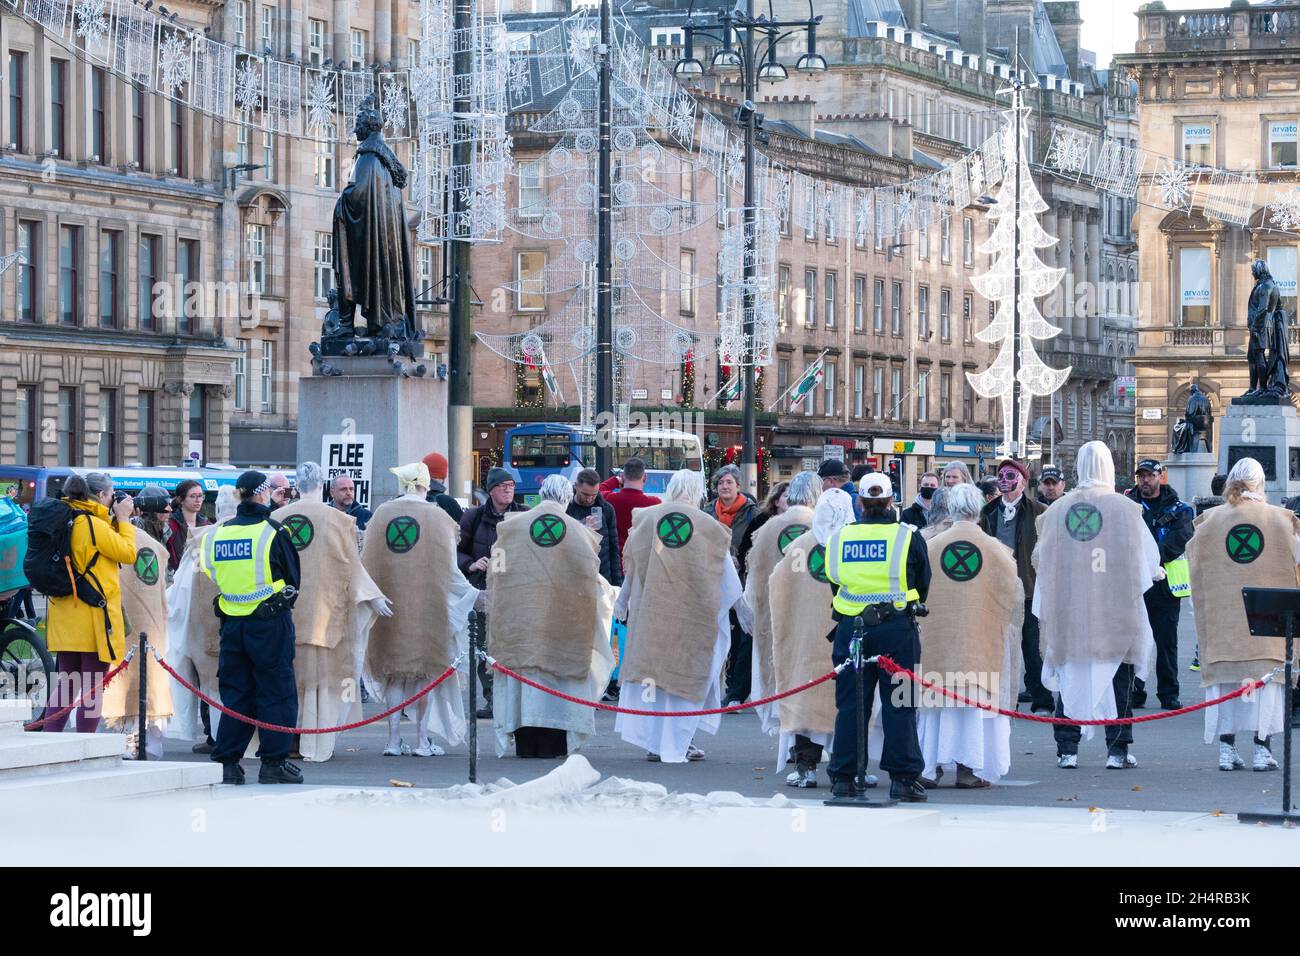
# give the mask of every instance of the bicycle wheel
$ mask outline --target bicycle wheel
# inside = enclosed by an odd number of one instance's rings
[[[39,719],[44,711],[55,674],[55,662],[35,628],[22,621],[8,619],[0,621],[0,696],[12,699],[26,699],[32,702],[32,719]]]

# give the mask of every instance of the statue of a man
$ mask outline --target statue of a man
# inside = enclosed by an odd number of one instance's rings
[[[1280,294],[1265,261],[1257,259],[1252,266],[1252,275],[1255,280],[1248,302],[1248,323],[1249,339],[1247,359],[1249,367],[1249,388],[1242,398],[1259,397],[1270,388],[1269,372],[1270,360],[1277,346],[1275,340],[1275,314],[1280,308]],[[1284,326],[1281,347],[1286,348]]]
[[[414,309],[412,260],[402,192],[407,182],[407,172],[383,138],[384,121],[372,94],[362,101],[357,112],[355,134],[359,144],[352,176],[336,203],[333,217],[334,269],[338,295],[338,320],[342,332],[356,331],[356,313],[359,308],[365,320],[365,335],[404,342],[419,341]]]
[[[1192,382],[1185,410],[1185,420],[1190,430],[1186,451],[1194,450],[1197,440],[1203,441],[1207,453],[1211,452],[1212,414],[1208,398],[1199,388],[1198,383]]]

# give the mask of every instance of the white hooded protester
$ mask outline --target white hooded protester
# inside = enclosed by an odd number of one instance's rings
[[[1044,687],[1057,692],[1056,716],[1084,720],[1130,718],[1133,679],[1148,679],[1156,650],[1142,595],[1163,574],[1158,547],[1142,519],[1141,505],[1114,491],[1115,471],[1110,449],[1098,440],[1081,446],[1077,458],[1078,485],[1038,518],[1038,540],[1032,558],[1037,574],[1032,611],[1040,619]],[[1132,724],[1106,726],[1107,769],[1136,767],[1137,759],[1128,749],[1133,739]],[[1080,726],[1054,724],[1059,768],[1077,768]],[[1081,736],[1091,740],[1092,727],[1085,727]]]
[[[661,504],[636,510],[623,554],[625,578],[613,613],[628,624],[627,655],[621,665],[619,704],[622,708],[674,712],[716,708],[721,704],[721,672],[730,646],[730,609],[742,598],[742,586],[731,554],[729,529],[701,512],[705,489],[702,473],[682,468],[670,478]],[[653,717],[619,713],[614,727],[624,740],[646,750],[651,761],[678,762],[702,760],[705,754],[691,743],[697,730],[716,734],[721,716]]]

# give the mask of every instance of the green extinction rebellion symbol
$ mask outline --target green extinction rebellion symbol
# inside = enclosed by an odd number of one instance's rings
[[[825,549],[823,545],[819,544],[813,547],[808,556],[808,570],[812,577],[822,583],[829,583],[829,578],[826,572],[826,564]]]
[[[300,552],[309,547],[314,538],[314,528],[309,518],[305,515],[295,514],[284,519],[282,525],[289,534],[291,542],[296,551]]]
[[[1257,559],[1262,552],[1264,544],[1264,539],[1261,529],[1251,524],[1239,524],[1232,527],[1227,534],[1226,543],[1227,554],[1235,562],[1241,564],[1248,564]]]
[[[1103,522],[1101,513],[1092,505],[1080,502],[1071,506],[1066,516],[1066,525],[1069,535],[1076,541],[1084,542],[1092,540],[1100,533]]]
[[[533,542],[540,547],[547,548],[558,545],[565,537],[566,529],[562,518],[556,515],[542,515],[532,521],[530,528],[530,536]]]
[[[951,579],[958,582],[967,582],[973,580],[982,570],[982,555],[977,546],[970,541],[957,541],[948,545],[941,554],[940,562],[943,572]]]
[[[397,516],[390,521],[385,532],[385,538],[387,546],[392,553],[403,554],[409,552],[417,543],[420,533],[419,525],[415,518],[408,516]]]
[[[145,585],[151,586],[157,583],[159,576],[159,567],[157,557],[154,551],[150,549],[146,549],[139,552],[134,564],[134,569],[137,576]]]
[[[781,531],[778,538],[778,549],[780,554],[784,555],[789,545],[799,538],[809,530],[808,526],[800,524],[791,524]]]
[[[682,547],[688,543],[693,533],[693,526],[690,518],[685,514],[678,512],[671,512],[662,517],[657,526],[657,535],[659,539],[666,547],[675,549]]]

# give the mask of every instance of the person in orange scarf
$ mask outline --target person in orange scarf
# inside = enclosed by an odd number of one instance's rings
[[[746,538],[746,531],[758,513],[759,507],[755,499],[741,490],[741,473],[735,465],[724,465],[715,472],[712,479],[715,496],[704,506],[707,512],[731,530],[730,553],[736,564],[743,588],[745,577],[744,555],[740,549]],[[752,638],[740,625],[734,608],[730,613],[732,640],[726,675],[726,691],[722,706],[745,702],[751,694],[752,660]]]

